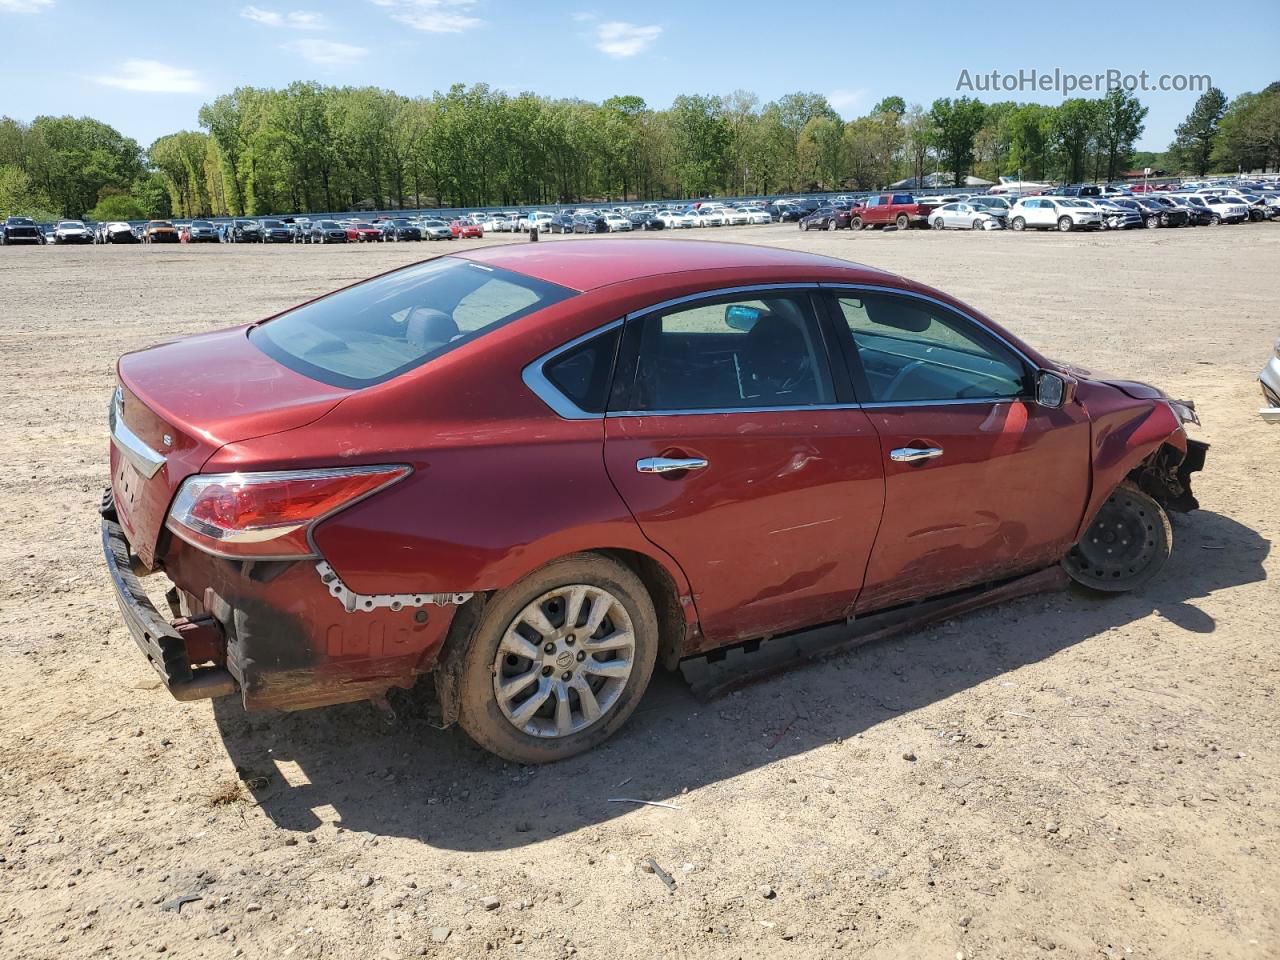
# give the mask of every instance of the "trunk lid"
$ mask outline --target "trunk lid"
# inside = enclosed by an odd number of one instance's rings
[[[120,386],[112,402],[111,484],[118,517],[132,547],[146,566],[154,566],[156,546],[173,497],[183,480],[198,471],[217,450],[227,444],[296,429],[323,416],[352,391],[316,382],[284,367],[250,344],[244,326],[167,343],[122,357],[118,366]]]

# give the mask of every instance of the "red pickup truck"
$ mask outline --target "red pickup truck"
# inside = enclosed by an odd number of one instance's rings
[[[857,211],[850,221],[851,230],[858,230],[893,224],[901,231],[913,226],[926,227],[928,222],[928,215],[935,205],[927,202],[917,202],[910,193],[884,194],[868,198],[865,207]]]

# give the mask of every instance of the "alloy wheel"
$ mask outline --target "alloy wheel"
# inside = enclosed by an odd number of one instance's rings
[[[617,704],[635,664],[635,636],[631,618],[620,599],[601,587],[581,583],[554,588],[527,604],[510,623],[500,643],[492,666],[494,696],[501,712],[518,731],[540,738],[555,739],[578,733],[608,715]]]

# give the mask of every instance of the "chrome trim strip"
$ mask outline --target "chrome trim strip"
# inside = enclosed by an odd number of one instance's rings
[[[127,426],[123,418],[123,389],[117,386],[109,410],[109,422],[112,442],[135,469],[145,478],[151,479],[166,462],[166,458],[151,448]]]
[[[879,402],[644,411],[609,411],[605,414],[590,413],[582,410],[565,397],[546,377],[542,367],[561,354],[596,336],[634,319],[681,304],[733,294],[774,290],[820,290],[824,291],[855,290],[910,297],[927,302],[956,314],[979,328],[1009,349],[1033,371],[1041,369],[1017,347],[968,313],[928,295],[895,287],[830,281],[744,285],[700,292],[661,302],[627,314],[623,317],[602,325],[538,357],[523,369],[522,378],[527,387],[560,417],[567,420],[595,420],[610,417],[635,417],[710,414],[818,411],[1010,403],[1021,402],[1034,403],[1034,398],[968,398],[956,400],[933,400],[902,402]]]

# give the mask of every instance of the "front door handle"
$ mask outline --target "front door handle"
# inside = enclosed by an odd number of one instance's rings
[[[905,447],[891,450],[890,459],[896,462],[913,462],[931,459],[939,457],[944,453],[943,449],[938,447],[919,448],[913,447]]]
[[[701,458],[677,458],[654,457],[638,459],[636,463],[636,470],[641,473],[662,473],[702,469],[708,466],[708,460]]]

